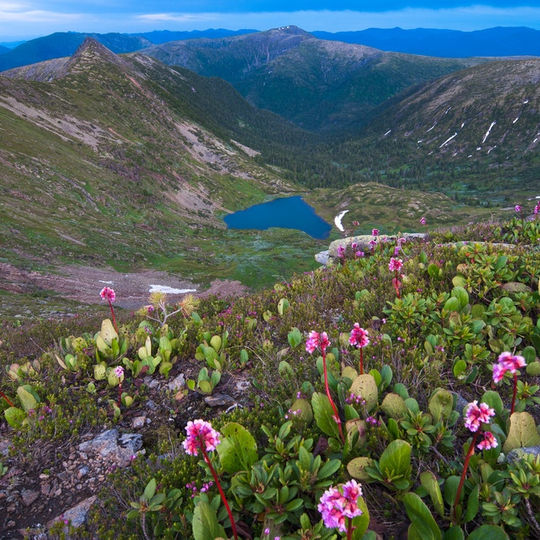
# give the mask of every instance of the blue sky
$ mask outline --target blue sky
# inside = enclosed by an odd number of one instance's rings
[[[183,30],[214,28],[251,28],[263,30],[282,25],[295,24],[309,31],[318,30],[336,31],[365,29],[371,27],[387,28],[398,26],[405,28],[444,28],[471,30],[499,26],[527,26],[540,29],[540,0],[479,0],[475,1],[455,0],[436,1],[418,0],[359,0],[355,1],[337,0],[192,0],[69,0],[0,0],[0,42],[44,35],[57,31],[110,32],[140,32],[158,29]]]

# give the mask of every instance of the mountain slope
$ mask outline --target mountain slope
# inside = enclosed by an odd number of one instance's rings
[[[197,30],[187,31],[173,31],[165,30],[155,31],[133,34],[131,35],[141,37],[155,44],[159,44],[172,41],[192,39],[208,38],[212,39],[246,34],[258,32],[258,30],[248,29],[233,30],[223,29],[218,29]]]
[[[58,266],[75,261],[98,265],[111,264],[119,269],[149,267],[181,270],[184,276],[208,280],[235,274],[236,261],[204,256],[221,247],[227,237],[234,252],[246,237],[226,230],[220,215],[261,201],[269,194],[285,193],[294,188],[273,171],[255,162],[257,151],[231,139],[249,141],[251,133],[270,123],[287,139],[288,125],[278,117],[254,110],[223,80],[216,93],[203,78],[185,71],[181,73],[145,56],[117,57],[94,40],[88,40],[71,59],[64,61],[56,72],[49,68],[50,83],[0,76],[0,127],[5,138],[0,153],[2,172],[0,204],[4,215],[0,227],[3,256],[10,261],[48,263]],[[211,129],[215,123],[222,123],[218,135]],[[292,250],[300,234],[291,241]]]
[[[360,31],[338,32],[334,33],[321,31],[312,32],[314,36],[326,40],[330,40],[367,45],[381,50],[450,58],[484,56],[540,56],[540,30],[523,27],[499,27],[467,32],[454,30],[434,29],[408,29],[394,28],[388,29],[372,28]]]
[[[173,42],[145,49],[144,52],[170,65],[181,65],[204,75],[221,77],[233,84],[251,103],[260,108],[268,109],[310,130],[327,130],[348,128],[364,120],[367,113],[386,99],[397,94],[413,84],[424,82],[471,64],[471,61],[440,59],[382,52],[368,47],[320,40],[293,25],[259,33],[213,40],[205,39]]]
[[[357,170],[369,170],[396,185],[419,185],[449,190],[454,183],[456,189],[471,196],[475,189],[488,190],[492,196],[495,191],[537,189],[540,169],[540,58],[527,60],[491,62],[449,75],[428,84],[379,112],[360,138],[342,145],[339,151],[343,164]]]
[[[151,42],[142,37],[116,33],[100,34],[69,32],[58,32],[50,35],[27,41],[11,50],[0,56],[0,71],[4,71],[12,68],[35,63],[55,58],[65,57],[73,54],[87,37],[93,37],[105,46],[115,53],[123,53],[135,51],[150,46]]]

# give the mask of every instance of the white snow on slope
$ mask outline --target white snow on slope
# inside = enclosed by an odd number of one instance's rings
[[[482,141],[482,144],[484,144],[486,140],[489,135],[491,130],[496,123],[494,120],[489,127]]]
[[[149,293],[158,292],[168,294],[183,294],[191,292],[196,292],[196,289],[179,289],[168,286],[160,285],[150,285]]]
[[[341,212],[336,216],[335,215],[334,221],[336,228],[342,232],[344,231],[344,228],[342,224],[342,219],[347,212],[349,212],[349,210],[345,210]]]
[[[435,122],[432,127],[427,130],[426,133],[430,132],[437,124],[437,122]]]
[[[515,118],[512,123],[514,124],[518,121],[520,117],[519,116]]]
[[[439,148],[441,148],[443,147],[453,139],[457,136],[457,132],[455,133],[445,141],[441,144]]]
[[[392,130],[390,129],[383,135],[386,136],[391,133]]]

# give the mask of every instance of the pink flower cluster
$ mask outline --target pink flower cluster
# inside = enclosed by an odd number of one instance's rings
[[[337,254],[339,258],[343,258],[345,257],[345,253],[346,249],[343,245],[339,245],[337,249]]]
[[[526,366],[526,362],[524,357],[517,355],[513,355],[509,352],[503,352],[498,358],[497,363],[493,365],[493,381],[497,383],[501,381],[506,373],[507,372],[514,374],[521,368]]]
[[[520,213],[522,209],[521,205],[517,204],[516,204],[514,208],[514,209],[516,213]]]
[[[419,221],[421,225],[426,225],[426,218],[423,216],[422,216]]]
[[[392,257],[390,260],[388,267],[390,271],[400,271],[403,266],[403,262],[402,260],[398,258]]]
[[[477,444],[477,448],[480,450],[488,450],[492,448],[496,448],[498,446],[498,442],[494,435],[490,432],[488,431],[483,433],[484,437],[484,439]]]
[[[354,519],[352,518],[362,515],[362,511],[358,507],[358,500],[362,495],[362,490],[360,485],[355,480],[351,480],[342,485],[342,492],[337,488],[332,487],[325,491],[321,497],[318,509],[322,516],[326,528],[337,528],[342,532],[347,532],[346,518]]]
[[[326,332],[319,333],[315,331],[311,331],[306,342],[306,351],[312,354],[318,347],[324,354],[330,343]]]
[[[123,379],[124,375],[124,368],[121,366],[116,366],[114,369],[114,373],[117,378],[122,379]]]
[[[101,290],[100,295],[101,298],[110,302],[114,302],[116,297],[115,291],[111,288],[106,286]]]
[[[359,323],[355,323],[353,328],[350,333],[349,343],[354,346],[358,348],[362,348],[366,346],[370,343],[367,330],[364,329],[359,326]]]
[[[378,236],[379,234],[379,230],[375,228],[373,229],[372,230],[372,236]]]
[[[536,204],[533,211],[534,215],[537,215],[540,211],[540,202]]]
[[[491,417],[495,416],[495,412],[493,408],[490,408],[488,404],[482,402],[478,406],[478,401],[476,400],[470,403],[469,402],[465,415],[465,425],[472,433],[477,432],[481,425],[482,424],[489,424]]]
[[[198,455],[198,449],[202,448],[203,443],[205,452],[210,452],[215,451],[220,442],[220,433],[213,429],[210,423],[200,419],[193,421],[189,421],[185,429],[186,429],[187,437],[183,443],[184,448],[187,453],[194,456]]]

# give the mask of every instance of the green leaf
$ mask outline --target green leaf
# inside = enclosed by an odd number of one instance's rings
[[[438,483],[437,478],[431,471],[426,471],[420,474],[420,479],[421,485],[424,487],[430,496],[433,505],[438,514],[442,517],[444,517],[444,503],[441,492],[440,487]]]
[[[291,348],[295,348],[302,343],[303,338],[302,334],[298,328],[294,327],[290,329],[292,330],[288,333],[288,341]]]
[[[341,461],[337,459],[333,459],[326,462],[320,469],[317,475],[317,479],[324,479],[332,475],[340,469],[341,465]]]
[[[146,501],[148,501],[154,497],[156,489],[157,484],[155,478],[152,478],[148,483],[145,488],[144,491],[143,496]]]
[[[410,477],[411,471],[411,446],[408,442],[398,439],[391,442],[384,451],[379,460],[379,466],[382,473],[387,477],[400,475],[407,479]]]
[[[370,517],[366,502],[362,497],[359,497],[358,502],[358,508],[362,511],[361,515],[356,517],[352,519],[352,524],[354,528],[352,536],[352,540],[360,540],[363,538],[366,531],[369,525]]]
[[[467,538],[467,540],[509,540],[509,538],[505,531],[501,527],[493,525],[483,525],[473,531]]]
[[[495,410],[496,414],[500,416],[504,411],[504,405],[500,396],[498,392],[490,390],[485,392],[482,397],[481,401],[486,403]]]
[[[452,291],[452,297],[456,298],[458,301],[460,310],[462,310],[469,302],[469,296],[467,292],[464,288],[463,286],[455,286]]]
[[[473,520],[478,512],[479,508],[479,485],[477,483],[469,495],[465,512],[464,519],[464,523],[467,523]]]
[[[403,497],[403,501],[408,516],[417,532],[423,540],[442,540],[442,534],[437,524],[428,508],[424,503],[419,496],[412,492],[408,492]]]
[[[24,410],[27,412],[30,410],[35,410],[37,406],[39,401],[29,385],[24,385],[17,388],[17,394],[22,405]]]
[[[331,437],[339,438],[339,429],[334,417],[334,413],[328,397],[324,394],[316,392],[312,396],[311,402],[316,423],[323,433]]]
[[[448,312],[446,313],[452,312],[456,312],[460,310],[460,302],[457,298],[453,297],[450,297],[446,302],[442,310]]]
[[[208,503],[204,501],[200,501],[195,508],[193,515],[192,529],[195,540],[214,540],[217,538],[226,538],[226,534],[224,528],[219,524],[216,513]]]
[[[21,426],[27,415],[22,409],[15,407],[8,407],[4,412],[4,416],[6,420],[11,427],[18,430]]]
[[[463,531],[458,525],[450,527],[443,535],[443,540],[464,540],[465,537]]]
[[[448,477],[445,482],[443,491],[444,495],[444,499],[447,504],[451,507],[453,506],[457,492],[458,484],[459,486],[460,477],[454,475]]]
[[[258,459],[257,446],[256,442],[252,435],[242,425],[232,422],[225,425],[221,430],[222,436],[222,442],[218,445],[217,449],[223,469],[228,473],[233,474],[241,470],[249,470]]]

